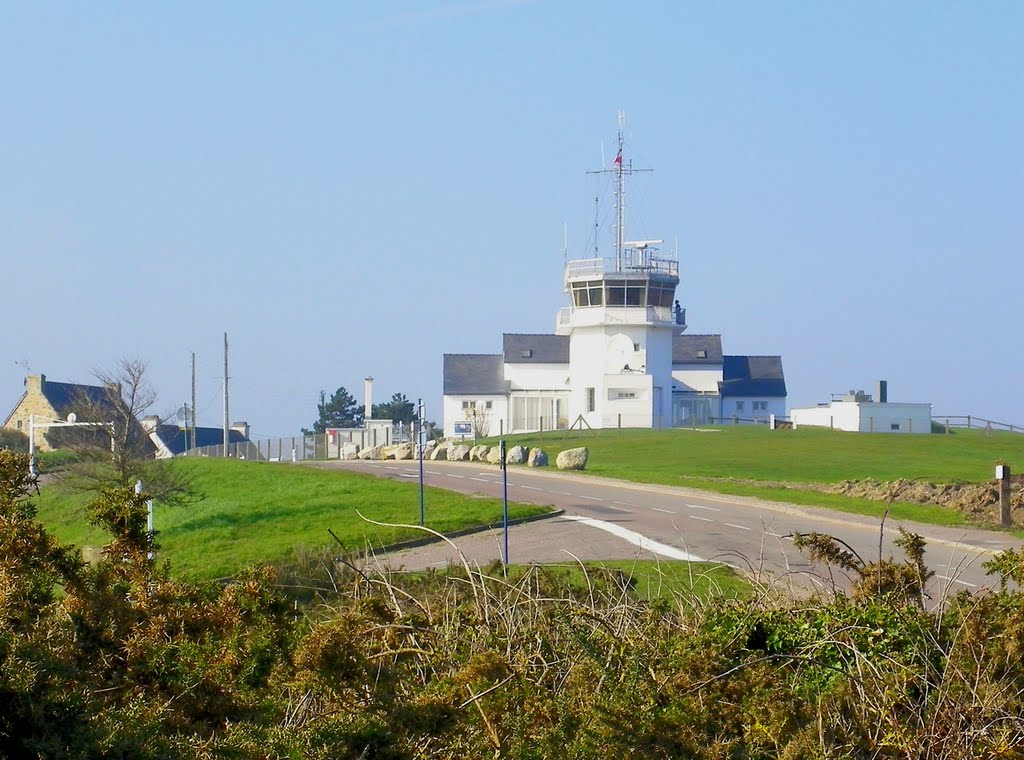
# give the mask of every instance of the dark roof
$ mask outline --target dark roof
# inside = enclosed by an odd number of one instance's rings
[[[685,364],[722,364],[723,358],[720,335],[694,335],[681,334],[673,336],[672,353],[672,365]]]
[[[508,383],[504,380],[503,357],[499,354],[444,354],[443,395],[473,394],[488,395],[504,395],[508,393]]]
[[[44,380],[42,384],[42,392],[44,396],[54,409],[59,417],[65,417],[68,412],[76,411],[75,407],[84,401],[88,405],[98,408],[113,407],[116,402],[120,400],[120,393],[114,388],[109,389],[104,387],[71,383],[67,383]]]
[[[503,343],[504,363],[569,364],[569,336],[546,334],[511,334],[505,333],[503,337]]]
[[[184,453],[191,440],[191,428],[187,431],[189,435],[186,439],[186,429],[173,425],[161,425],[158,429],[157,434],[164,446],[175,456]],[[211,427],[195,427],[196,447],[223,445],[223,429]],[[246,443],[249,439],[239,431],[232,429],[229,433],[229,444]]]
[[[720,384],[720,392],[722,396],[746,396],[783,397],[787,395],[781,356],[725,356],[723,364],[723,380]]]

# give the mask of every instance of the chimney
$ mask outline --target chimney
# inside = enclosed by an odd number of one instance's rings
[[[372,418],[373,392],[373,377],[368,376],[364,378],[364,426],[366,426]]]
[[[877,383],[877,388],[876,399],[878,403],[887,403],[887,380],[879,380]]]
[[[45,374],[40,374],[36,375],[27,375],[24,382],[27,390],[33,390],[41,394],[46,381]]]
[[[237,432],[247,440],[249,439],[250,427],[248,421],[238,421],[240,422],[235,422],[230,425],[230,430]]]

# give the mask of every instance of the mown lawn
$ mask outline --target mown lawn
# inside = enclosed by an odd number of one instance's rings
[[[423,532],[411,527],[394,528],[373,525],[359,516],[386,523],[416,525],[419,520],[419,484],[391,481],[357,473],[321,470],[290,465],[211,459],[192,459],[173,462],[194,476],[195,502],[187,506],[171,507],[155,504],[155,525],[160,558],[170,560],[174,573],[204,579],[228,576],[246,565],[288,563],[299,552],[342,551],[327,532],[330,528],[351,551],[424,536]],[[60,540],[82,546],[101,546],[109,539],[102,531],[87,524],[84,507],[89,497],[69,493],[57,484],[44,487],[37,501],[40,521]],[[501,521],[502,501],[475,497],[429,488],[425,492],[426,527],[444,533]],[[545,513],[549,507],[509,504],[510,519]]]

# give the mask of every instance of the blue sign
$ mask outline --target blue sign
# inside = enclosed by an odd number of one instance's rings
[[[472,422],[454,422],[454,431],[455,435],[468,435],[472,434]]]

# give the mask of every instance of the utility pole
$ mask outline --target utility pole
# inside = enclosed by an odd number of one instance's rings
[[[229,448],[229,396],[228,383],[229,379],[228,368],[228,335],[226,331],[224,334],[224,381],[223,404],[223,456],[228,458]]]
[[[191,425],[192,429],[191,434],[191,448],[195,448],[197,440],[196,427],[196,375],[195,352],[191,352]]]

